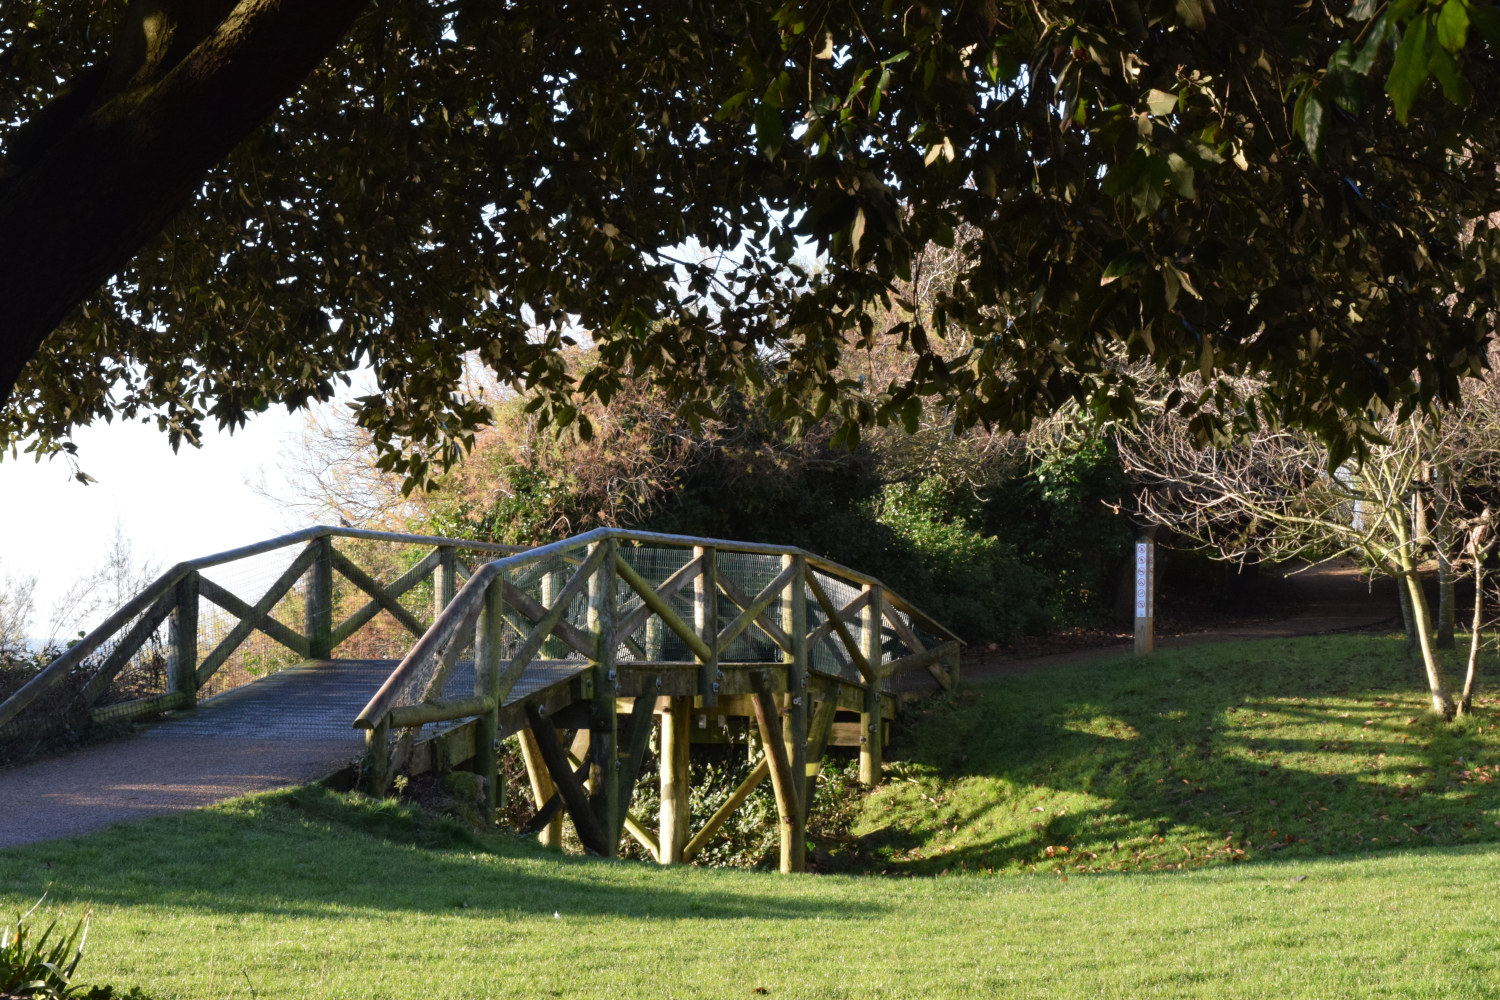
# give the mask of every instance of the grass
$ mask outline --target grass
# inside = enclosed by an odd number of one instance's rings
[[[1483,697],[1475,717],[1446,725],[1428,714],[1421,678],[1395,639],[1366,635],[1214,645],[1013,677],[999,683],[972,687],[911,723],[906,759],[890,768],[889,783],[867,802],[855,825],[858,864],[893,873],[932,874],[946,869],[1003,872],[1082,872],[1175,869],[1262,858],[1357,853],[1420,846],[1500,842],[1500,733]]]
[[[549,855],[510,837],[484,837],[399,806],[310,788],[259,796],[75,839],[0,851],[0,910],[28,906],[50,882],[53,900],[93,905],[93,930],[80,978],[139,986],[157,998],[753,997],[1500,997],[1500,903],[1490,889],[1500,876],[1490,783],[1494,737],[1487,720],[1446,730],[1407,720],[1418,701],[1405,665],[1378,639],[1268,643],[1013,678],[940,705],[890,786],[865,805],[861,842],[873,863],[932,878],[790,877],[720,869],[677,869]],[[1201,852],[1228,828],[1248,846]],[[1093,848],[1117,838],[1123,850],[1105,855]],[[1262,838],[1255,824],[1275,822],[1276,838]],[[1166,856],[1183,844],[1194,856],[1181,862]],[[898,839],[894,819],[918,824]]]

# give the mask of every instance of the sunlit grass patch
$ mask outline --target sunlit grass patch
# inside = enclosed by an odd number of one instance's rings
[[[1174,869],[1288,853],[1339,853],[1500,840],[1500,735],[1483,707],[1474,718],[1447,724],[1428,715],[1419,675],[1396,638],[1351,636],[1214,645],[1027,674],[976,686],[936,706],[908,728],[906,760],[892,766],[890,783],[869,799],[855,829],[863,865],[893,872],[928,873],[952,868],[1006,872]]]

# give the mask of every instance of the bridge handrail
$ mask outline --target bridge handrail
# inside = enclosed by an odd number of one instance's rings
[[[959,644],[959,637],[908,601],[888,590],[880,580],[797,547],[611,528],[599,528],[575,537],[506,556],[476,568],[469,580],[400,663],[354,721],[355,728],[370,730],[389,724],[392,713],[409,687],[424,677],[437,677],[428,684],[436,693],[441,690],[444,667],[432,672],[428,669],[448,651],[446,667],[451,666],[452,652],[465,641],[464,630],[484,609],[490,589],[506,571],[561,556],[608,540],[671,548],[801,558],[810,572],[813,568],[839,580],[881,589],[882,602],[905,614],[930,633]],[[511,669],[499,688],[488,696],[498,705],[520,672]],[[455,718],[475,714],[471,705],[454,703]],[[887,675],[867,681],[876,687]],[[476,662],[476,675],[485,668]]]
[[[133,598],[53,660],[0,705],[0,727],[5,726],[51,687],[59,682],[121,629],[168,596],[189,574],[301,543],[335,537],[452,547],[499,553],[526,552],[526,547],[435,536],[407,534],[374,530],[321,525],[310,527],[244,546],[177,563],[165,571]]]

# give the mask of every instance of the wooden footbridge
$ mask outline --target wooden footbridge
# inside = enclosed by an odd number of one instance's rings
[[[317,527],[176,566],[0,703],[0,750],[123,720],[171,712],[166,730],[187,728],[200,735],[293,741],[362,731],[361,781],[383,794],[398,773],[457,766],[479,772],[491,810],[499,792],[495,748],[507,737],[519,739],[537,809],[529,828],[557,844],[565,811],[586,849],[610,857],[629,834],[663,864],[691,860],[760,784],[770,777],[780,821],[782,870],[799,871],[805,864],[805,827],[825,749],[836,743],[859,745],[861,781],[878,783],[889,723],[915,670],[946,688],[958,682],[958,639],[879,581],[795,548],[607,529],[527,549],[442,538]],[[757,765],[721,809],[696,831],[690,829],[688,804],[690,747],[719,733],[727,720],[749,727],[752,719],[761,750]],[[661,807],[654,823],[632,812],[632,799],[653,732],[659,732]],[[252,603],[234,593],[252,586],[262,595]]]

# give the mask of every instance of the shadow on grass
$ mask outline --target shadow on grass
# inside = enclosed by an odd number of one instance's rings
[[[936,703],[908,727],[906,761],[893,768],[891,786],[870,800],[851,867],[916,874],[955,869],[1088,871],[1180,868],[1278,855],[1339,854],[1500,840],[1500,740],[1487,716],[1447,725],[1427,715],[1423,681],[1397,639],[1353,636],[1261,641],[1167,652],[1147,659],[1095,663],[993,681]]]
[[[608,862],[560,856],[509,836],[479,837],[451,821],[423,815],[405,807],[310,787],[246,798],[211,809],[122,825],[78,839],[0,850],[0,890],[33,896],[52,883],[54,900],[128,906],[185,907],[225,913],[350,914],[363,912],[470,913],[476,916],[650,916],[654,918],[869,919],[871,904],[787,896],[768,883],[733,872],[705,872],[692,879],[675,878],[643,862]]]

